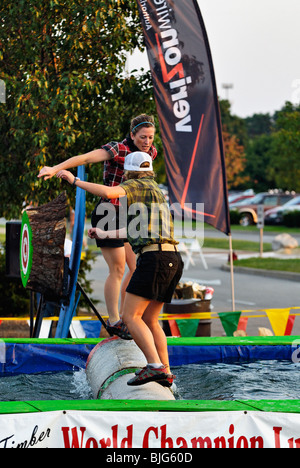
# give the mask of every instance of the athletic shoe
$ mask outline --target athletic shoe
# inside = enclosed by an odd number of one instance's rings
[[[171,374],[167,374],[170,375],[164,380],[158,381],[159,384],[164,387],[171,388],[173,384],[175,379],[176,379],[176,376]]]
[[[123,321],[121,320],[114,325],[110,325],[109,319],[107,322],[107,331],[110,335],[111,336],[117,335],[118,336],[122,339],[125,340],[132,340],[132,336],[131,336],[129,331],[127,327]]]
[[[171,388],[173,384],[175,379],[176,379],[176,376],[172,374],[167,374],[165,379],[157,382],[158,383],[163,386],[166,387]],[[141,370],[137,370],[135,373],[135,375],[138,375],[140,371]]]
[[[172,374],[168,374],[166,371],[166,367],[164,365],[160,368],[155,368],[149,365],[148,365],[136,373],[135,377],[128,381],[126,385],[133,386],[138,386],[143,385],[150,382],[159,382],[159,383],[163,381],[167,382],[167,379],[173,377]]]

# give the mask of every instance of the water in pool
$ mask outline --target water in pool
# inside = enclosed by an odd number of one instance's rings
[[[29,401],[58,400],[83,400],[92,399],[92,394],[83,369],[78,372],[44,373],[38,374],[23,374],[15,376],[5,377],[0,377],[0,401]]]
[[[221,363],[211,364],[188,365],[172,369],[177,376],[176,383],[177,388],[176,399],[203,400],[250,400],[269,399],[273,400],[286,399],[299,399],[299,377],[300,365],[285,361],[263,361],[250,363],[226,364]],[[92,395],[83,369],[78,372],[50,373],[4,377],[0,378],[0,401],[73,400],[81,400],[92,399]]]
[[[176,369],[175,374],[177,373],[178,377],[176,381],[178,398],[184,399],[207,400],[256,400],[267,399],[274,400],[299,399],[299,381],[300,365],[288,361],[260,361],[260,362],[229,364],[220,363],[216,364],[187,365]]]

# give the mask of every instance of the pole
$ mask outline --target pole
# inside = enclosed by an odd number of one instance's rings
[[[234,312],[236,311],[235,304],[235,293],[234,274],[233,253],[233,246],[232,239],[232,235],[230,232],[229,237],[229,241],[230,259],[230,263],[231,281],[231,285],[232,303],[232,311]]]
[[[260,258],[263,258],[264,248],[264,228],[260,228]]]
[[[69,304],[63,304],[60,311],[56,334],[55,338],[68,338],[69,331],[73,316],[75,314],[77,302],[75,297],[76,291],[78,274],[80,265],[81,255],[85,221],[85,191],[77,187],[76,192],[75,219],[72,242],[72,251],[70,261],[69,290],[68,299],[69,297]],[[78,166],[77,176],[82,180],[85,180],[85,166]]]
[[[93,303],[84,290],[77,280],[77,288],[80,292],[86,301],[89,306],[93,311],[99,320],[106,330],[107,330],[107,326],[106,323],[98,312],[96,308]]]
[[[257,227],[260,231],[260,258],[263,258],[263,251],[264,245],[263,247],[264,229],[265,222],[264,219],[264,205],[258,205],[257,210]]]

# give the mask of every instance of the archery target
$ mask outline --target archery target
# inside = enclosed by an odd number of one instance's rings
[[[22,222],[20,244],[20,264],[21,276],[22,282],[24,287],[26,287],[30,274],[32,263],[32,235],[28,216],[26,212],[24,212]]]

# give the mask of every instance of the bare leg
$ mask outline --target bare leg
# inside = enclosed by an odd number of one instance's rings
[[[163,303],[155,301],[151,301],[144,313],[143,318],[144,321],[151,331],[153,336],[157,352],[160,358],[161,363],[165,365],[168,373],[171,373],[170,369],[166,335],[163,330],[159,323],[159,315],[163,306]]]
[[[159,334],[152,323],[151,324],[155,330],[155,339],[154,337],[151,330],[142,318],[147,308],[156,316],[156,320],[158,321],[158,317],[162,304],[160,303],[153,303],[156,301],[151,301],[129,293],[126,293],[123,312],[123,320],[127,325],[132,336],[137,345],[144,354],[148,363],[152,363],[163,364],[157,349],[155,341],[160,339]],[[164,349],[164,344],[158,343],[158,347],[163,358],[166,359]]]
[[[119,301],[121,285],[125,270],[125,247],[115,248],[106,247],[101,249],[104,258],[109,268],[109,275],[105,283],[104,292],[106,304],[110,322],[117,322],[119,319]]]
[[[129,243],[126,242],[124,246],[125,248],[126,260],[129,270],[124,279],[121,288],[121,299],[120,316],[122,317],[123,313],[123,309],[126,291],[127,287],[134,272],[136,268],[136,256],[131,247]]]

